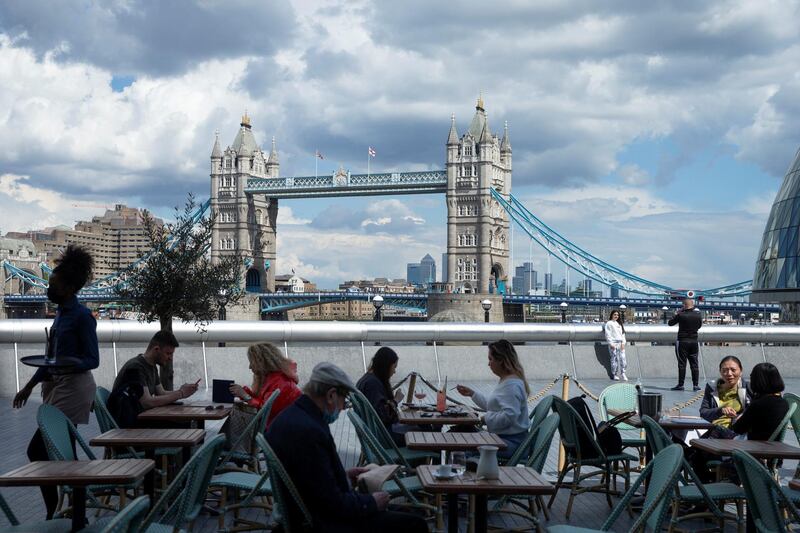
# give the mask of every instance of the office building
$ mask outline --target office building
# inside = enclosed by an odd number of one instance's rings
[[[515,273],[512,279],[513,292],[516,294],[522,294],[524,295],[531,294],[536,291],[538,283],[538,272],[533,269],[533,263],[529,262],[525,262],[520,266],[515,266]]]

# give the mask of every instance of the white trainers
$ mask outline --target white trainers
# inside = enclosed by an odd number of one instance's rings
[[[621,379],[616,375],[614,375],[613,378],[613,380],[618,381]]]
[[[624,381],[628,381],[628,378],[624,372],[621,375],[621,379]]]

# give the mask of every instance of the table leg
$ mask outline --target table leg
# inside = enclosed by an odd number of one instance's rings
[[[448,516],[448,533],[458,533],[458,494],[447,494]]]
[[[487,533],[487,528],[488,500],[488,495],[475,495],[475,533]]]
[[[190,459],[192,454],[191,451],[192,447],[190,446],[184,446],[182,449],[182,459],[181,468],[187,464]]]
[[[144,483],[144,492],[151,498],[151,502],[155,502],[155,472],[156,468],[155,467],[145,474]],[[155,461],[155,448],[151,447],[147,447],[144,451],[146,459],[149,459]]]
[[[72,526],[71,531],[76,532],[85,528],[86,516],[86,486],[72,486]]]

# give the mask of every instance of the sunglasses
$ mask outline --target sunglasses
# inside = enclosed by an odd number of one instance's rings
[[[225,408],[225,406],[223,405],[219,405],[215,406],[211,405],[209,405],[205,407],[206,412],[207,411],[210,411],[216,409],[220,410]]]

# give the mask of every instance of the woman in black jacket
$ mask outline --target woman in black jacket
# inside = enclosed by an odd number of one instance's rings
[[[356,385],[357,389],[365,396],[372,406],[398,446],[404,446],[406,441],[396,425],[398,421],[397,404],[391,388],[390,380],[396,371],[399,358],[394,350],[388,347],[381,347],[373,357],[368,370],[359,380]]]
[[[720,377],[715,381],[706,385],[705,392],[700,409],[700,416],[717,427],[706,437],[734,439],[735,434],[730,428],[736,417],[748,407],[752,399],[748,383],[742,376],[743,370],[741,361],[736,356],[730,355],[723,358],[719,365]]]
[[[748,440],[768,440],[779,426],[789,409],[789,404],[782,396],[785,386],[782,378],[777,368],[772,363],[758,363],[753,369],[750,376],[750,384],[753,396],[753,400],[749,406],[733,424],[731,429],[738,434],[746,434]]]

